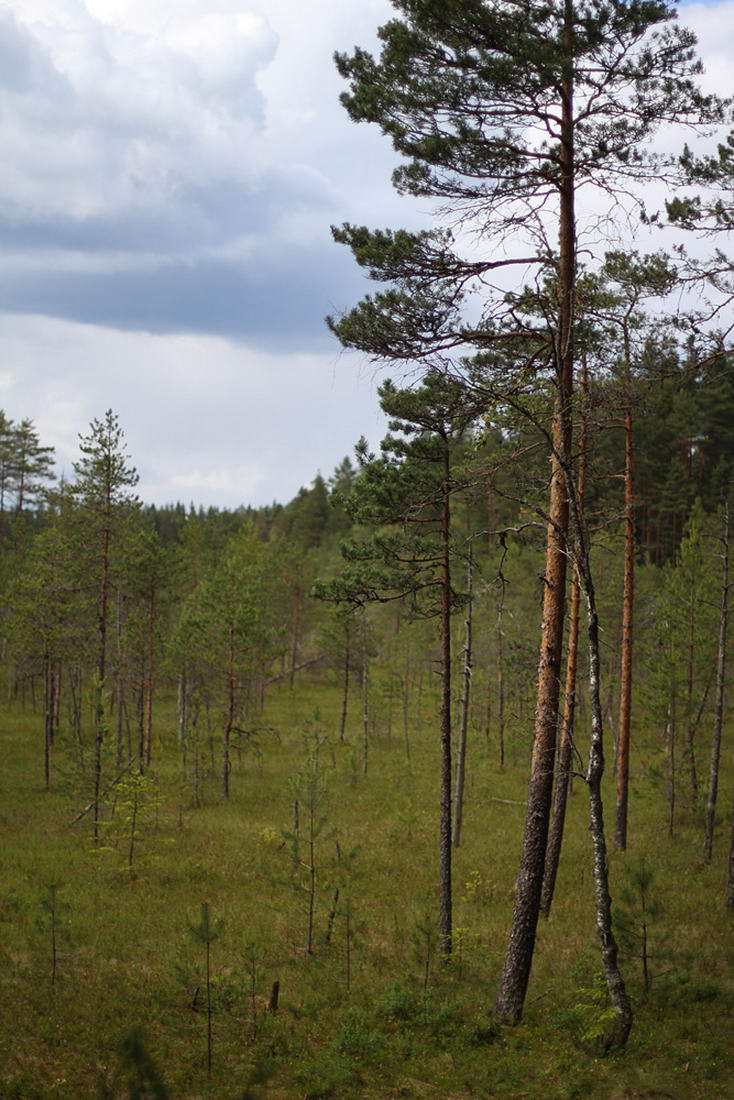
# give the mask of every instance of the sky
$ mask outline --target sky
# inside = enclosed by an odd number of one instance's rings
[[[324,315],[348,309],[367,289],[347,250],[331,242],[330,225],[348,221],[378,227],[428,225],[429,211],[394,193],[389,183],[395,155],[376,129],[352,124],[337,99],[343,86],[332,62],[333,51],[376,46],[375,30],[393,11],[383,0],[130,0],[0,0],[0,149],[0,406],[12,419],[33,418],[43,443],[56,447],[59,470],[71,474],[79,436],[110,407],[117,413],[140,478],[139,494],[146,502],[228,506],[288,501],[320,471],[326,478],[363,433],[376,444],[385,430],[375,391],[382,375],[357,355],[343,353],[325,326]],[[728,94],[734,39],[734,0],[717,4],[687,4],[680,17],[697,31],[709,89]]]

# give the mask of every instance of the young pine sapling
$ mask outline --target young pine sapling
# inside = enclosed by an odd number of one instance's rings
[[[189,926],[189,930],[194,940],[204,945],[205,949],[205,970],[207,1021],[207,1073],[211,1077],[213,1042],[212,1015],[211,984],[211,945],[220,937],[224,922],[222,918],[212,921],[210,913],[210,907],[208,902],[203,902],[201,908],[201,917],[198,924]]]

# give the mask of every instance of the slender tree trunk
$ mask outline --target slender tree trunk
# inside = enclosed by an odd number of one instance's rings
[[[60,729],[60,721],[63,669],[62,661],[57,661],[56,666],[54,685],[52,723],[52,744]]]
[[[229,798],[230,788],[230,737],[234,725],[236,692],[235,687],[234,656],[234,629],[230,628],[230,639],[229,662],[227,678],[227,708],[222,747],[222,792],[225,798]]]
[[[342,702],[340,718],[339,738],[342,743],[345,739],[345,735],[348,707],[349,686],[350,674],[350,647],[348,638],[345,644],[343,674],[343,685]]]
[[[472,618],[473,596],[473,562],[471,544],[470,544],[467,566],[467,588],[468,600],[466,608],[462,694],[461,694],[459,726],[459,740],[457,753],[453,832],[452,840],[455,847],[460,846],[463,814],[466,751],[471,692],[472,662]]]
[[[178,724],[178,740],[180,746],[185,746],[188,723],[188,689],[186,673],[181,671],[178,679],[177,702]]]
[[[292,611],[292,623],[291,658],[288,678],[289,688],[291,692],[294,688],[294,680],[297,667],[300,636],[300,631],[301,593],[300,588],[296,587],[293,597],[294,601]]]
[[[668,707],[668,713],[666,725],[666,748],[668,760],[668,835],[672,838],[674,834],[676,803],[676,729],[677,715],[675,686],[673,686]]]
[[[47,650],[43,657],[44,671],[44,682],[45,686],[44,699],[45,703],[44,708],[44,786],[47,791],[50,787],[50,754],[53,735],[53,688],[50,659]]]
[[[560,857],[572,768],[574,730],[576,713],[578,649],[581,589],[577,570],[574,570],[569,616],[563,720],[556,764],[552,815],[546,851],[546,859],[541,899],[541,910],[546,917],[550,915]],[[585,358],[582,365],[581,393],[583,401],[581,434],[579,444],[577,504],[582,519],[584,514],[586,471],[587,429],[586,402],[588,398],[588,374]]]
[[[452,886],[451,809],[452,759],[451,744],[451,594],[450,539],[450,475],[448,442],[444,434],[442,507],[441,653],[441,698],[440,721],[441,759],[440,807],[439,820],[439,948],[442,959],[448,959],[452,950]]]
[[[138,680],[136,687],[136,711],[137,733],[137,746],[138,768],[141,775],[145,773],[145,670],[143,661],[139,669]]]
[[[695,646],[696,606],[691,598],[689,620],[689,633],[687,679],[685,753],[689,777],[691,808],[695,810],[698,800],[698,781],[695,754],[695,741],[696,723],[693,713],[694,668]]]
[[[363,774],[367,776],[369,764],[369,659],[366,623],[363,622],[363,644],[361,680],[362,690],[362,714],[363,736]]]
[[[315,845],[315,810],[312,800],[309,805],[309,858],[308,873],[309,877],[308,894],[307,955],[313,954],[313,935],[315,908],[316,890]]]
[[[124,755],[124,715],[125,711],[124,688],[122,677],[118,670],[115,704],[116,706],[116,717],[115,721],[116,735],[116,765],[118,768],[122,766]]]
[[[634,466],[630,352],[628,329],[626,323],[623,332],[627,398],[627,405],[624,418],[625,452],[624,490],[625,508],[624,518],[625,538],[620,685],[620,699],[616,762],[616,802],[615,845],[620,850],[626,850],[627,842],[628,812],[630,729],[631,717],[634,586]]]
[[[625,1047],[633,1021],[632,1009],[618,964],[618,948],[613,932],[611,904],[608,879],[608,858],[605,837],[601,786],[604,764],[602,710],[600,701],[598,620],[593,585],[587,563],[584,584],[588,616],[589,671],[589,692],[591,708],[592,727],[587,780],[589,792],[590,826],[594,856],[593,866],[597,932],[601,950],[602,966],[610,1002],[616,1014],[614,1025],[605,1038],[605,1050]]]
[[[615,1019],[604,1039],[604,1050],[624,1048],[633,1022],[632,1008],[618,964],[618,948],[613,930],[611,897],[609,892],[608,857],[604,826],[602,787],[604,768],[603,720],[601,700],[599,627],[593,579],[583,517],[573,485],[570,463],[565,468],[574,529],[575,561],[587,608],[589,667],[589,698],[591,713],[591,736],[586,780],[589,792],[589,810],[593,855],[593,873],[597,931],[601,952],[602,967],[610,1003],[615,1013]]]
[[[212,1021],[211,982],[210,949],[210,943],[207,938],[206,945],[206,976],[207,998],[207,1074],[211,1078],[212,1064],[212,1052],[213,1044]]]
[[[730,839],[730,843],[725,901],[726,907],[731,910],[734,910],[734,808],[732,814]]]
[[[498,664],[497,669],[498,694],[497,703],[498,710],[497,718],[499,766],[504,769],[505,761],[505,666],[504,643],[504,608],[505,590],[504,579],[502,579],[500,600],[497,613],[496,631],[497,635]],[[489,710],[492,698],[488,695],[488,706],[487,729],[489,731]]]
[[[147,671],[146,710],[145,719],[145,739],[146,767],[150,767],[152,755],[153,701],[154,686],[155,622],[155,588],[151,586],[149,597],[148,620]]]
[[[116,763],[118,770],[122,765],[124,756],[123,737],[123,716],[124,700],[122,662],[122,593],[118,591],[117,599],[116,628]]]
[[[551,479],[548,518],[542,625],[533,745],[524,834],[512,922],[496,1006],[498,1016],[506,1023],[515,1024],[521,1020],[533,957],[539,913],[552,795],[565,603],[568,514],[568,492],[563,471],[571,449],[571,401],[573,385],[573,334],[576,251],[574,202],[575,198],[572,41],[573,11],[572,0],[565,0],[564,27],[563,32],[567,53],[561,91],[560,194],[558,324],[556,356],[556,395],[552,431]]]
[[[719,628],[717,652],[714,722],[712,741],[709,786],[705,817],[704,858],[707,863],[711,860],[718,786],[720,753],[723,721],[726,665],[726,651],[728,616],[729,580],[729,552],[730,522],[729,503],[727,499],[724,506],[723,528],[721,536],[722,546],[722,577]]]
[[[99,841],[100,797],[102,770],[102,759],[105,719],[104,714],[104,694],[106,667],[106,640],[109,586],[110,511],[111,504],[108,492],[103,521],[100,562],[101,571],[98,613],[98,632],[99,636],[97,670],[98,681],[95,714],[94,800],[93,835],[95,843]]]

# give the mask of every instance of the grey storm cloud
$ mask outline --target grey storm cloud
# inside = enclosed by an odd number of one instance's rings
[[[334,348],[322,322],[325,313],[339,311],[361,292],[365,284],[347,257],[329,240],[328,223],[343,220],[342,196],[319,168],[288,157],[290,150],[271,148],[265,135],[266,101],[256,79],[274,58],[279,40],[264,18],[252,12],[205,12],[193,22],[173,21],[154,37],[98,21],[78,0],[59,0],[59,22],[22,20],[0,7],[0,54],[9,91],[0,120],[0,139],[12,168],[0,181],[0,311],[44,315],[129,330],[218,334],[270,350]]]
[[[306,207],[316,215],[323,210],[321,222],[327,224],[331,200],[328,192],[315,186],[312,180],[303,180],[276,169],[255,185],[228,178],[193,183],[182,178],[170,186],[168,195],[158,201],[144,202],[113,211],[105,210],[78,216],[59,210],[27,209],[20,201],[9,199],[0,210],[0,245],[8,249],[49,250],[96,253],[105,251],[165,255],[184,253],[191,255],[197,250],[223,247],[240,238],[262,237],[276,230],[284,212]]]
[[[224,335],[258,349],[277,352],[334,350],[334,341],[323,321],[327,313],[339,312],[356,299],[365,287],[351,260],[330,243],[275,250],[259,248],[243,261],[221,258],[204,259],[194,263],[168,262],[146,269],[93,272],[0,272],[0,311],[44,314],[102,326],[162,333],[192,332]]]
[[[18,22],[13,12],[8,9],[0,9],[0,86],[7,91],[22,94],[41,93],[54,96],[67,96],[69,92],[68,84],[54,66],[48,53],[30,31]]]

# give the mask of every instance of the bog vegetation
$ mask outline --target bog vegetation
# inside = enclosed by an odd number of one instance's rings
[[[393,1],[400,17],[381,28],[381,55],[337,55],[351,118],[379,125],[405,159],[394,180],[402,192],[439,203],[443,228],[417,234],[344,225],[333,233],[382,288],[329,324],[342,343],[394,368],[378,392],[391,427],[378,448],[362,440],[327,480],[319,475],[288,504],[228,511],[143,505],[121,427],[111,410],[90,425],[71,479],[53,486],[52,455],[29,421],[0,420],[0,632],[4,678],[0,1011],[3,1015],[0,1095],[20,1097],[724,1097],[731,1095],[728,1026],[734,1007],[734,831],[728,683],[730,497],[734,458],[734,379],[726,320],[731,266],[720,248],[712,261],[614,248],[613,213],[709,234],[730,229],[731,143],[712,156],[647,152],[658,127],[674,120],[694,131],[728,121],[731,105],[699,92],[693,41],[662,4]],[[654,182],[673,188],[666,212],[641,211],[640,188]],[[697,288],[696,308],[683,313],[684,288]],[[527,280],[509,287],[507,272],[523,269]]]

